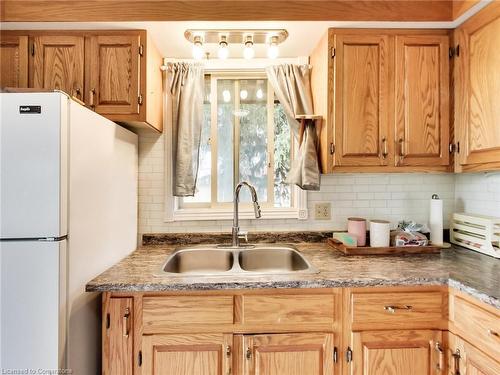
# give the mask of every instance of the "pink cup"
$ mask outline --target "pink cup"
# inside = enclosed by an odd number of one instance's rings
[[[357,245],[360,246],[365,246],[366,244],[366,220],[362,218],[361,218],[351,217],[353,218],[348,218],[348,233],[357,237]]]

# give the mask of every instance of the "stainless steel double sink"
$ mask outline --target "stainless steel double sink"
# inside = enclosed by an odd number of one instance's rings
[[[232,247],[220,245],[205,245],[180,248],[169,256],[161,269],[161,274],[172,276],[217,276],[289,274],[304,273],[318,273],[319,271],[311,265],[307,259],[293,246],[285,245],[249,245],[238,247]]]

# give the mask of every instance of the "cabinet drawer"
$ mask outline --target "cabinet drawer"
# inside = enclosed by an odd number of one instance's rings
[[[454,322],[456,327],[462,332],[459,333],[463,336],[474,345],[489,354],[494,358],[500,358],[500,316],[491,313],[460,298],[456,297],[454,301]]]
[[[297,330],[303,327],[318,326],[329,326],[333,324],[334,320],[334,295],[322,294],[320,295],[244,295],[242,302],[242,311],[241,322],[245,325],[255,325],[259,326],[280,327],[291,325]]]
[[[446,306],[447,300],[441,292],[409,292],[375,293],[368,292],[366,293],[353,293],[351,297],[352,317],[353,329],[416,328],[433,328],[438,326],[443,323],[443,320],[446,315]],[[380,323],[380,327],[375,326]]]
[[[226,325],[232,325],[233,321],[233,296],[170,296],[166,297],[147,297],[143,299],[143,333],[157,333],[186,331],[186,327],[203,331],[203,327],[220,327]]]

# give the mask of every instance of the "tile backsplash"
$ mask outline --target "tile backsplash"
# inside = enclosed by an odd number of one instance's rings
[[[455,210],[458,212],[465,212],[500,217],[500,171],[493,173],[456,174],[455,178]]]
[[[455,207],[455,176],[451,174],[430,174],[416,173],[394,174],[362,174],[339,174],[322,176],[320,192],[308,192],[309,219],[305,220],[288,219],[258,220],[242,220],[240,224],[242,230],[259,231],[341,230],[346,228],[346,217],[355,216],[386,219],[396,224],[400,219],[412,219],[422,223],[427,221],[429,209],[429,200],[433,194],[438,194],[444,201],[445,228],[448,226],[449,218]],[[210,231],[219,232],[230,230],[231,224],[230,220],[164,222],[164,136],[145,130],[140,130],[139,138],[139,233],[156,233],[202,231],[206,232]],[[313,218],[314,204],[320,202],[330,202],[332,207],[331,220],[317,220]]]

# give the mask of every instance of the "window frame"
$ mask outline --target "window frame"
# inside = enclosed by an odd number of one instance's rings
[[[222,220],[231,219],[233,214],[233,202],[217,202],[217,105],[211,107],[211,127],[210,131],[211,145],[211,170],[216,172],[211,175],[211,203],[195,202],[184,203],[181,198],[172,196],[171,184],[172,156],[167,145],[171,145],[171,126],[167,127],[165,137],[165,167],[166,171],[165,190],[165,222],[176,221],[205,220]],[[274,121],[274,91],[268,80],[264,70],[251,71],[247,70],[228,71],[222,70],[207,70],[205,74],[210,75],[211,95],[210,99],[211,103],[217,103],[217,80],[226,79],[244,80],[249,79],[265,79],[267,83],[267,104],[269,113],[267,130],[268,136],[268,171],[274,173],[274,127],[269,123]],[[274,207],[274,179],[270,178],[268,172],[268,194],[267,201],[262,203],[262,219],[297,219],[304,220],[308,218],[307,201],[307,192],[293,185],[291,191],[291,207]],[[253,207],[249,204],[240,204],[240,219],[254,219]],[[233,149],[233,159],[235,163],[233,175],[235,180],[239,175],[239,159],[237,164],[236,159],[239,155],[239,141]],[[169,96],[167,93],[167,124],[171,124],[171,105]],[[234,140],[239,136],[239,122],[236,117]],[[291,134],[292,141],[291,154],[294,155],[297,146]],[[235,95],[235,104],[239,106],[239,95]],[[234,92],[238,92],[238,81],[235,85]]]

